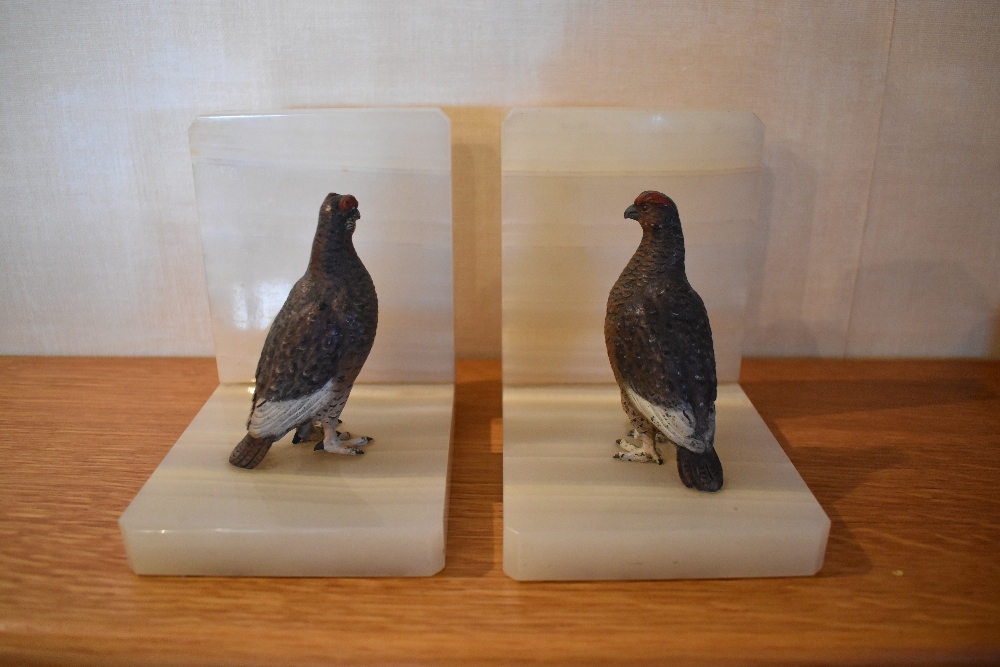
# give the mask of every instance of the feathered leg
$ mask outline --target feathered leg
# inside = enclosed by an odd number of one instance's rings
[[[341,433],[336,430],[336,426],[342,423],[339,416],[342,411],[350,393],[350,387],[336,391],[330,406],[323,410],[318,417],[323,427],[324,435],[323,441],[314,446],[315,451],[324,450],[331,453],[358,455],[365,453],[360,447],[371,442],[372,438],[363,436],[361,437],[351,438],[350,433]]]
[[[656,431],[644,416],[631,405],[627,398],[623,393],[622,398],[622,405],[634,428],[629,432],[628,437],[633,438],[638,438],[640,444],[637,445],[625,439],[618,439],[616,442],[623,451],[617,452],[613,458],[633,462],[654,462],[662,465],[663,461],[657,447],[655,437]]]
[[[275,439],[266,437],[257,437],[252,435],[248,432],[241,442],[235,447],[230,457],[229,462],[235,466],[248,469],[255,468],[265,456]]]
[[[723,469],[720,460],[713,447],[702,454],[695,453],[683,447],[677,447],[677,463],[678,473],[682,482],[688,487],[702,491],[713,492],[720,490],[723,485]]]

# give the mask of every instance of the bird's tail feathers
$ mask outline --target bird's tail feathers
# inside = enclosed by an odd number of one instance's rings
[[[256,437],[248,433],[234,449],[230,457],[229,462],[235,466],[248,469],[255,468],[264,457],[273,443],[275,439],[264,437]]]
[[[710,448],[701,453],[696,453],[683,447],[677,447],[677,463],[678,473],[682,482],[688,487],[702,491],[713,492],[720,490],[723,485],[723,470],[721,462],[714,448]]]

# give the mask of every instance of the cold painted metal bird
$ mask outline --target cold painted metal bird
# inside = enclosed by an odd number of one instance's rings
[[[368,437],[352,437],[338,432],[339,418],[356,379],[371,350],[375,338],[378,316],[378,301],[373,281],[354,249],[353,234],[360,215],[355,196],[330,193],[323,202],[306,272],[295,284],[273,323],[265,341],[256,371],[256,382],[246,435],[231,453],[230,463],[241,468],[254,468],[260,463],[273,443],[295,428],[294,442],[321,440],[314,449],[341,454],[363,455],[361,447],[372,440]]]
[[[626,461],[663,463],[657,443],[660,437],[676,446],[678,474],[687,487],[705,491],[718,491],[723,485],[723,468],[714,447],[717,383],[712,333],[705,305],[686,278],[684,240],[677,207],[670,198],[656,191],[644,191],[626,210],[623,216],[640,222],[643,239],[609,294],[605,323],[605,339],[611,367],[621,391],[622,405],[634,428],[626,438],[617,441],[622,450],[614,457]]]

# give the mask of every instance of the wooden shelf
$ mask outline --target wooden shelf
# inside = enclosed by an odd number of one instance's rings
[[[502,480],[501,393],[497,361],[461,361],[458,365],[447,566],[438,576],[421,579],[256,579],[136,577],[126,565],[117,518],[217,384],[214,359],[24,358],[0,359],[0,664],[510,664],[762,664],[816,662],[993,662],[1000,661],[1000,503],[996,489],[1000,466],[1000,363],[964,361],[871,361],[745,360],[742,386],[833,521],[825,565],[817,577],[754,580],[522,583],[504,577],[501,567]]]

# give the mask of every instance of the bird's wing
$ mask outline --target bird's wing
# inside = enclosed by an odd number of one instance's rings
[[[248,431],[254,436],[268,436],[279,438],[292,429],[307,421],[323,408],[329,405],[334,395],[333,380],[329,380],[319,391],[296,399],[255,402],[247,424]]]
[[[714,352],[709,321],[703,301],[690,286],[684,285],[675,290],[653,294],[637,300],[623,315],[623,335],[615,351],[620,355],[623,351],[631,360],[618,359],[619,369],[633,405],[666,435],[677,442],[711,440],[714,436],[714,405],[717,391]]]
[[[670,440],[677,443],[687,443],[692,440],[695,433],[695,426],[690,409],[686,406],[681,405],[667,406],[654,404],[644,398],[626,383],[624,390],[629,402],[661,432]]]
[[[346,294],[342,289],[330,294],[303,278],[293,288],[288,298],[276,317],[267,336],[257,368],[254,408],[266,401],[291,401],[313,395],[322,389],[337,376],[341,363],[347,335],[342,305]]]

